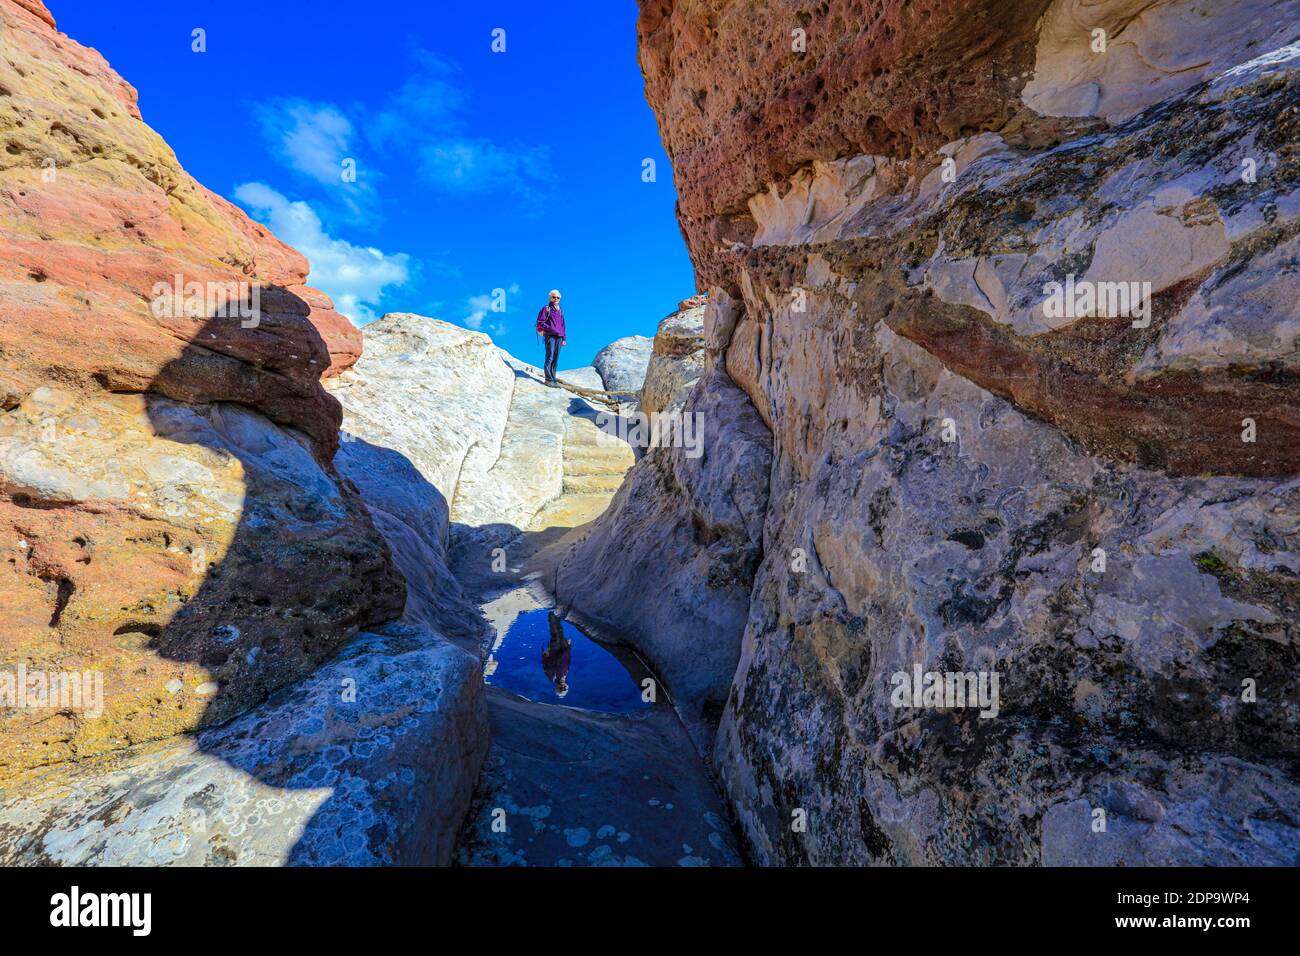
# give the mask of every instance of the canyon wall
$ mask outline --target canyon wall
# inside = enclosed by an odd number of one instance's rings
[[[609,568],[638,555],[645,539],[695,538],[682,560],[634,563],[621,603],[681,621],[667,649],[633,635],[674,684],[673,660],[725,645],[739,650],[736,672],[695,678],[686,691],[731,682],[716,738],[716,765],[756,862],[805,864],[1294,864],[1300,849],[1297,652],[1300,557],[1300,280],[1296,269],[1300,220],[1300,19],[1284,0],[965,0],[773,2],[642,0],[638,31],[646,92],[674,165],[681,225],[709,305],[704,324],[707,370],[685,407],[713,422],[697,473],[725,470],[745,440],[729,435],[715,396],[738,388],[771,435],[770,468],[747,484],[742,524],[764,521],[751,546],[709,561],[720,540],[696,502],[708,480],[670,481],[664,452],[645,456],[587,544]],[[691,615],[722,577],[735,610],[708,622]],[[953,693],[983,680],[983,705]],[[677,570],[698,561],[690,587]]]
[[[649,414],[680,411],[691,388],[704,372],[703,325],[705,305],[692,305],[688,308],[681,308],[664,318],[658,326],[640,390],[640,409]]]
[[[410,484],[405,509],[385,498],[368,508],[358,487],[380,465],[404,476],[415,469],[398,451],[371,447],[367,465],[358,445],[335,467],[342,410],[320,382],[351,367],[362,351],[361,333],[306,281],[307,260],[185,173],[171,149],[141,118],[134,90],[96,53],[62,34],[40,0],[0,0],[0,550],[0,607],[0,861],[108,863],[445,862],[488,742],[477,661],[406,601],[438,589],[411,542],[446,502],[431,488]]]
[[[555,576],[555,598],[567,617],[607,641],[632,643],[656,669],[701,750],[708,751],[737,663],[754,571],[761,554],[761,540],[773,439],[746,396],[719,367],[690,392],[690,405],[699,418],[698,445],[709,452],[698,456],[684,445],[648,448],[603,512],[560,563]]]

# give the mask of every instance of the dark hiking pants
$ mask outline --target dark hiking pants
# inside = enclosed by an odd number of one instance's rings
[[[556,382],[556,371],[561,345],[561,337],[547,334],[544,336],[545,348],[545,361],[544,370],[546,382]]]

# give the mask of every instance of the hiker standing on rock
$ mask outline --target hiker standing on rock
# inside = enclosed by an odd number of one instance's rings
[[[564,317],[560,305],[561,293],[557,290],[550,290],[548,304],[541,309],[537,317],[537,332],[544,337],[545,347],[545,363],[544,368],[545,382],[548,387],[559,387],[556,371],[560,349],[566,342],[566,333]]]

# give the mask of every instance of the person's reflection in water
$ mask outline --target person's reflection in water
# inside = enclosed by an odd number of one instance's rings
[[[568,692],[567,678],[571,661],[571,641],[565,636],[561,621],[553,612],[548,612],[548,624],[550,635],[549,643],[542,653],[542,664],[545,675],[554,683],[556,695],[562,699]]]

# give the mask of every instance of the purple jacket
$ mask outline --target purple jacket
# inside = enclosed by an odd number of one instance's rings
[[[561,309],[548,303],[538,312],[536,328],[538,332],[547,335],[553,335],[562,338],[566,338],[566,333],[564,317]]]

